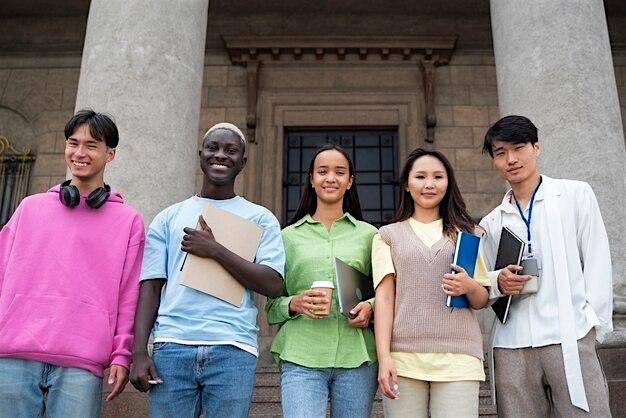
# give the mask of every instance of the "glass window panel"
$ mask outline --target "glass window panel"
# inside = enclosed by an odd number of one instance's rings
[[[383,209],[395,209],[396,202],[395,191],[395,187],[392,185],[384,185],[380,188],[382,188],[382,205]]]
[[[326,131],[290,131],[285,136],[285,157],[284,166],[287,171],[282,175],[286,182],[284,186],[284,200],[283,219],[289,219],[296,209],[300,194],[300,185],[305,184],[308,188],[308,176],[306,172],[311,158],[318,148],[327,143],[340,143],[355,163],[361,203],[366,220],[376,226],[380,226],[389,222],[395,210],[395,196],[397,173],[395,165],[395,156],[397,144],[397,133],[392,130],[339,130],[335,129]]]
[[[298,148],[291,148],[293,149],[289,149],[288,158],[288,163],[289,171],[292,172],[299,171],[300,169],[300,149]]]
[[[367,209],[380,209],[380,187],[377,185],[370,186],[368,185],[359,186],[359,195],[361,203],[362,208]]]
[[[363,185],[368,184],[379,184],[380,182],[380,173],[378,172],[359,172],[357,175],[357,183],[359,186],[363,184]]]
[[[356,151],[355,165],[357,170],[372,171],[377,171],[380,169],[379,158],[379,151],[375,148],[357,148]]]
[[[334,141],[334,143],[339,143],[342,147],[347,148],[351,147],[356,143],[354,142],[355,138],[352,135],[348,136],[344,135],[340,136],[340,141]]]
[[[363,134],[358,136],[358,145],[361,146],[367,146],[378,147],[380,142],[380,137],[381,136],[376,133],[372,133],[364,132]]]
[[[395,211],[390,210],[386,210],[382,212],[382,219],[383,223],[390,223],[393,218]]]
[[[347,153],[350,158],[353,162],[353,164],[355,160],[354,155],[354,148],[349,148],[345,149],[344,147],[344,149]],[[358,173],[358,170],[357,171]]]
[[[327,134],[318,134],[312,133],[309,135],[303,135],[302,145],[308,147],[318,148],[324,144],[328,143]]]
[[[291,147],[299,147],[300,145],[300,136],[298,135],[289,135],[288,138],[288,145]]]
[[[377,225],[380,225],[381,219],[381,215],[379,211],[373,210],[364,210],[363,213],[364,220],[369,223]]]
[[[297,209],[298,204],[300,195],[300,186],[289,186],[288,189],[288,210],[293,210]]]
[[[317,148],[303,148],[302,151],[302,170],[300,171],[304,171],[308,170],[309,165],[312,158],[315,153],[316,149]]]
[[[393,150],[392,148],[388,148],[386,147],[381,149],[382,165],[382,170],[388,171],[393,170],[395,169],[394,165]]]

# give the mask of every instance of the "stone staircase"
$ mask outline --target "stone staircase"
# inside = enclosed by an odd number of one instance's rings
[[[261,417],[266,418],[281,417],[279,381],[279,373],[266,349],[260,356],[256,376],[256,380],[250,417]],[[613,347],[601,347],[598,351],[607,379],[610,393],[611,410],[614,418],[626,418],[626,347],[617,345]],[[122,394],[112,402],[108,403],[103,402],[103,418],[144,418],[148,416],[147,409],[147,394],[137,392],[129,383]],[[479,411],[481,417],[497,418],[497,412],[491,400],[488,380],[480,385]],[[373,409],[372,418],[383,417],[381,396],[379,392],[376,396]],[[103,393],[103,399],[108,395],[110,389],[105,383]],[[487,369],[486,374],[489,380],[489,373]]]
[[[250,414],[250,417],[261,418],[278,418],[282,417],[280,404],[279,373],[277,367],[270,365],[265,365],[257,367],[255,388],[253,396],[253,401]],[[489,387],[489,381],[481,383],[479,405],[479,412],[481,417],[486,417],[493,418],[497,417],[496,407],[492,405]],[[383,418],[382,395],[378,392],[375,398],[372,414],[372,418]]]
[[[250,414],[250,418],[282,418],[280,402],[279,372],[276,366],[268,361],[260,361],[257,369],[255,386]],[[115,400],[109,403],[103,402],[103,411],[102,418],[144,418],[148,416],[147,409],[147,395],[135,390],[129,383],[122,394]],[[496,407],[491,402],[489,387],[489,381],[482,383],[480,388],[479,411],[481,417],[497,418]],[[381,395],[378,391],[373,405],[372,418],[384,418]],[[104,397],[109,394],[110,388],[104,387]]]

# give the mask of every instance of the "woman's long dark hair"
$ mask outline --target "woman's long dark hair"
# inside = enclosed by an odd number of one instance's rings
[[[399,204],[392,222],[398,222],[403,221],[411,217],[415,211],[415,205],[412,196],[407,190],[409,175],[415,161],[424,156],[431,156],[439,160],[445,168],[448,179],[448,184],[446,192],[438,208],[443,224],[443,232],[447,237],[452,238],[456,237],[457,229],[473,233],[476,224],[467,211],[466,206],[456,182],[453,169],[449,161],[442,153],[432,150],[426,150],[422,148],[417,148],[410,153],[402,169],[399,187]]]
[[[305,184],[303,184],[303,188],[298,207],[293,215],[289,220],[285,226],[293,224],[306,215],[313,215],[317,207],[317,196],[314,189],[310,186],[310,180],[313,174],[315,160],[320,153],[331,150],[339,151],[345,157],[348,162],[349,174],[353,180],[351,187],[344,194],[342,207],[344,212],[350,213],[356,220],[363,220],[361,208],[358,195],[354,165],[349,156],[343,148],[335,144],[326,144],[317,150],[311,159]]]

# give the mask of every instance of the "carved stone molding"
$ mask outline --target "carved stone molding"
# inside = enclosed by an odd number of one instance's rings
[[[398,158],[403,161],[411,150],[423,144],[424,126],[420,122],[424,116],[423,104],[418,93],[410,92],[368,92],[370,93],[321,91],[307,93],[282,91],[262,91],[259,96],[259,117],[257,131],[257,146],[248,149],[248,160],[257,162],[248,165],[242,174],[243,180],[243,192],[246,196],[278,213],[282,213],[283,202],[282,189],[284,156],[283,151],[283,142],[285,127],[310,127],[349,126],[357,127],[392,126],[398,128]]]
[[[304,59],[315,61],[328,60],[345,61],[347,56],[359,61],[373,59],[379,61],[416,61],[421,69],[424,92],[424,99],[426,136],[425,141],[432,144],[435,140],[434,135],[437,122],[435,108],[435,75],[436,67],[448,64],[456,44],[456,36],[423,36],[399,37],[335,36],[331,37],[315,36],[298,36],[294,37],[280,36],[221,36],[232,64],[247,67],[247,87],[248,97],[246,121],[251,142],[255,142],[255,132],[257,120],[257,106],[258,84],[260,66],[264,62],[276,61],[281,63],[300,62]]]
[[[252,143],[256,142],[257,105],[258,83],[258,77],[260,66],[259,61],[255,60],[246,61],[247,87],[247,96],[246,123],[248,130],[248,137],[250,142]]]
[[[288,60],[299,61],[306,57],[317,60],[332,56],[339,60],[345,60],[346,56],[353,55],[363,60],[376,56],[383,60],[388,60],[393,57],[405,60],[409,60],[415,57],[426,57],[443,65],[448,63],[456,42],[456,36],[432,35],[418,35],[414,36],[265,36],[221,36],[232,64],[237,65],[242,65],[251,60],[261,60],[284,61]]]
[[[435,106],[435,70],[438,63],[431,59],[422,59],[420,63],[420,67],[422,71],[422,75],[424,91],[426,135],[425,141],[428,143],[434,143],[434,133],[437,122]]]

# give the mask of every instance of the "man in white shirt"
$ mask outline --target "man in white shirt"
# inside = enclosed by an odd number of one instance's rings
[[[500,417],[545,417],[550,415],[574,417],[610,417],[607,385],[595,350],[595,339],[600,340],[612,331],[612,275],[608,240],[596,198],[590,186],[584,182],[550,178],[539,173],[536,163],[540,153],[536,126],[524,116],[507,116],[495,123],[485,135],[483,150],[491,155],[495,167],[511,186],[500,204],[479,223],[488,231],[483,247],[487,265],[493,269],[502,227],[506,226],[526,242],[522,263],[527,271],[535,269],[534,277],[538,277],[538,289],[533,294],[523,287],[531,278],[516,264],[490,273],[492,283],[490,298],[514,294],[506,324],[496,321],[493,340],[498,411]]]

